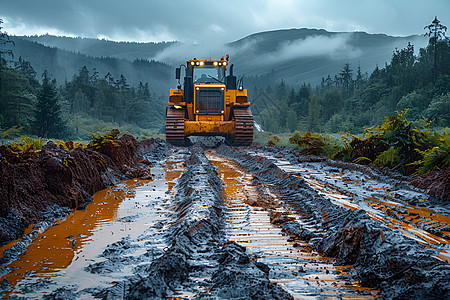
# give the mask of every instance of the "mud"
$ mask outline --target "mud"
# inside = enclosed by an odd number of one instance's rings
[[[301,166],[286,165],[282,170],[276,158],[268,159],[273,153],[252,149],[245,150],[220,146],[217,152],[236,160],[247,170],[253,173],[255,181],[270,187],[271,192],[278,194],[281,200],[288,204],[305,222],[296,222],[289,219],[282,220],[278,217],[273,218],[275,222],[280,222],[285,231],[310,243],[322,254],[334,257],[337,263],[343,265],[355,265],[354,275],[363,285],[379,289],[386,298],[400,298],[404,295],[414,298],[424,298],[443,299],[449,296],[450,264],[437,258],[441,254],[437,248],[447,249],[447,244],[437,244],[433,250],[428,243],[420,243],[402,233],[401,228],[394,229],[395,225],[390,226],[381,215],[373,218],[359,206],[364,202],[356,201],[357,206],[349,200],[343,204],[335,200],[343,198],[348,195],[337,194],[340,197],[327,197],[320,188],[308,183],[309,177],[303,178],[304,170],[299,170]],[[407,199],[410,197],[414,198],[416,191],[405,188],[409,185],[401,179],[390,177],[387,181],[397,187],[400,201],[414,203],[418,199]],[[299,158],[293,153],[285,156],[279,153],[272,156],[282,157],[287,161],[291,160],[297,164]],[[376,172],[372,178],[369,171],[364,173],[368,180],[374,180],[385,175]],[[335,168],[336,173],[342,173],[343,169],[336,166],[322,165],[323,168]],[[307,163],[326,163],[326,159],[320,158]]]
[[[291,299],[290,295],[276,285],[271,283],[266,272],[267,267],[250,260],[245,248],[233,242],[226,242],[224,237],[222,213],[223,201],[221,196],[222,184],[215,169],[204,155],[202,148],[194,147],[191,155],[187,161],[187,172],[182,175],[176,187],[178,191],[175,195],[175,203],[166,234],[170,246],[164,255],[145,268],[147,276],[133,283],[133,287],[127,292],[127,297],[131,299],[175,297],[193,297],[210,299],[223,298],[236,298],[245,299],[254,298],[277,299]]]
[[[142,159],[147,160],[161,152],[172,157],[152,166],[153,180],[129,180],[123,181],[114,186],[98,192],[93,197],[93,202],[83,209],[75,211],[40,235],[17,260],[0,268],[0,279],[9,284],[1,286],[5,296],[16,297],[36,298],[44,296],[50,299],[57,298],[62,294],[70,298],[88,298],[112,295],[116,298],[123,298],[123,292],[127,289],[123,284],[123,279],[138,273],[141,266],[149,263],[163,254],[167,245],[161,229],[167,221],[165,212],[169,209],[171,193],[167,193],[168,185],[176,177],[170,174],[173,170],[180,171],[182,162],[186,159],[186,154],[179,154],[183,151],[170,151],[166,153],[164,149],[154,149],[155,153],[147,153]],[[171,165],[171,170],[165,171],[165,162]],[[8,248],[7,244],[0,251]]]
[[[155,140],[138,142],[128,134],[116,140],[118,146],[107,145],[96,150],[83,149],[79,148],[68,151],[58,147],[51,141],[42,147],[40,157],[24,159],[19,156],[7,158],[12,155],[4,146],[0,146],[0,224],[5,225],[0,227],[0,246],[20,237],[28,226],[35,224],[46,218],[40,213],[46,211],[48,207],[54,204],[72,209],[85,205],[91,201],[91,195],[109,185],[126,178],[145,177],[150,178],[146,168],[141,168],[138,163],[137,148],[149,149]]]
[[[440,170],[435,170],[430,172],[423,175],[413,177],[410,181],[411,184],[419,188],[426,190],[429,195],[437,198],[438,199],[442,199],[446,201],[446,204],[450,204],[450,166]]]
[[[271,281],[278,284],[296,299],[333,297],[371,299],[378,296],[378,292],[361,286],[350,277],[344,275],[341,271],[342,267],[334,266],[329,258],[321,256],[305,241],[288,235],[281,230],[280,226],[288,222],[300,221],[297,216],[272,193],[265,190],[257,191],[263,187],[254,185],[251,174],[243,170],[232,160],[217,155],[212,152],[208,151],[207,156],[218,169],[220,175],[225,184],[225,191],[224,196],[226,207],[225,213],[226,221],[226,233],[227,239],[234,241],[247,248],[251,258],[258,263],[267,264],[267,272]]]
[[[0,224],[25,233],[20,238],[0,248],[0,295],[14,298],[77,299],[81,298],[124,299],[198,298],[215,299],[270,299],[341,298],[345,299],[408,298],[444,299],[449,297],[450,264],[446,261],[450,252],[450,230],[448,207],[436,198],[428,197],[422,190],[410,186],[405,177],[361,166],[330,161],[323,157],[300,157],[295,151],[271,149],[264,147],[232,148],[222,145],[217,150],[223,159],[197,145],[189,148],[168,147],[162,140],[137,141],[125,135],[116,148],[65,151],[51,144],[46,145],[43,158],[1,163],[0,168],[11,168],[10,181],[26,178],[26,174],[34,174],[23,190],[16,185],[0,183],[0,192],[8,196],[10,206],[0,218]],[[50,201],[35,207],[20,198],[25,196],[39,202],[46,188]],[[61,184],[43,182],[39,175],[54,178],[61,176]],[[149,180],[117,181],[140,175]],[[38,187],[36,195],[31,194],[33,183]],[[36,167],[42,165],[48,174]]]

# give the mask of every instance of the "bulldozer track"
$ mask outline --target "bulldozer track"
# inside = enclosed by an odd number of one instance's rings
[[[253,138],[253,116],[250,109],[234,109],[235,123],[235,129],[234,146],[248,146],[252,144]]]
[[[168,108],[166,114],[166,141],[175,146],[185,146],[184,126],[184,122],[185,110],[181,109]]]

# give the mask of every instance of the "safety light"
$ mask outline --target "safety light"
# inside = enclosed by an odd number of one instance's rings
[[[181,109],[183,107],[176,105],[174,105],[174,108],[177,109]]]
[[[222,110],[221,113],[224,113],[224,110]]]
[[[199,110],[196,110],[196,113],[199,113]]]
[[[223,91],[224,89],[222,86],[221,90]]]
[[[199,90],[199,87],[196,87],[196,90]]]

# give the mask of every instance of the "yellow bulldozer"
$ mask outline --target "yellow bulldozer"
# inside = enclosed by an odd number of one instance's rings
[[[229,65],[229,71],[227,76],[227,69],[229,62],[229,57],[227,54],[225,60],[222,56],[219,60],[199,60],[195,58],[187,61],[186,65],[182,65],[175,71],[178,84],[177,89],[171,89],[166,114],[166,141],[176,146],[184,146],[190,143],[189,136],[223,136],[227,144],[237,146],[246,146],[251,144],[253,140],[253,118],[247,97],[247,90],[243,88],[243,79],[238,80],[233,74],[233,65]],[[185,69],[183,88],[180,81],[182,67]]]

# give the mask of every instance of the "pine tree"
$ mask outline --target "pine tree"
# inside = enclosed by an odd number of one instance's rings
[[[340,75],[339,80],[342,85],[343,93],[348,97],[350,97],[353,91],[352,72],[353,70],[350,69],[350,64],[346,63],[344,67],[339,74]]]
[[[445,32],[448,28],[440,23],[436,16],[435,18],[430,25],[425,26],[424,29],[428,29],[428,32],[424,35],[430,37],[430,44],[432,44],[434,48],[434,67],[433,82],[435,83],[436,82],[437,70],[436,72],[437,62],[437,44],[439,39],[445,37]]]
[[[37,102],[35,110],[35,115],[34,128],[35,134],[41,137],[59,137],[64,135],[65,131],[65,125],[62,120],[60,106],[56,86],[56,80],[51,80],[47,70],[45,70],[42,76],[43,80],[41,88],[38,93],[37,98]]]

